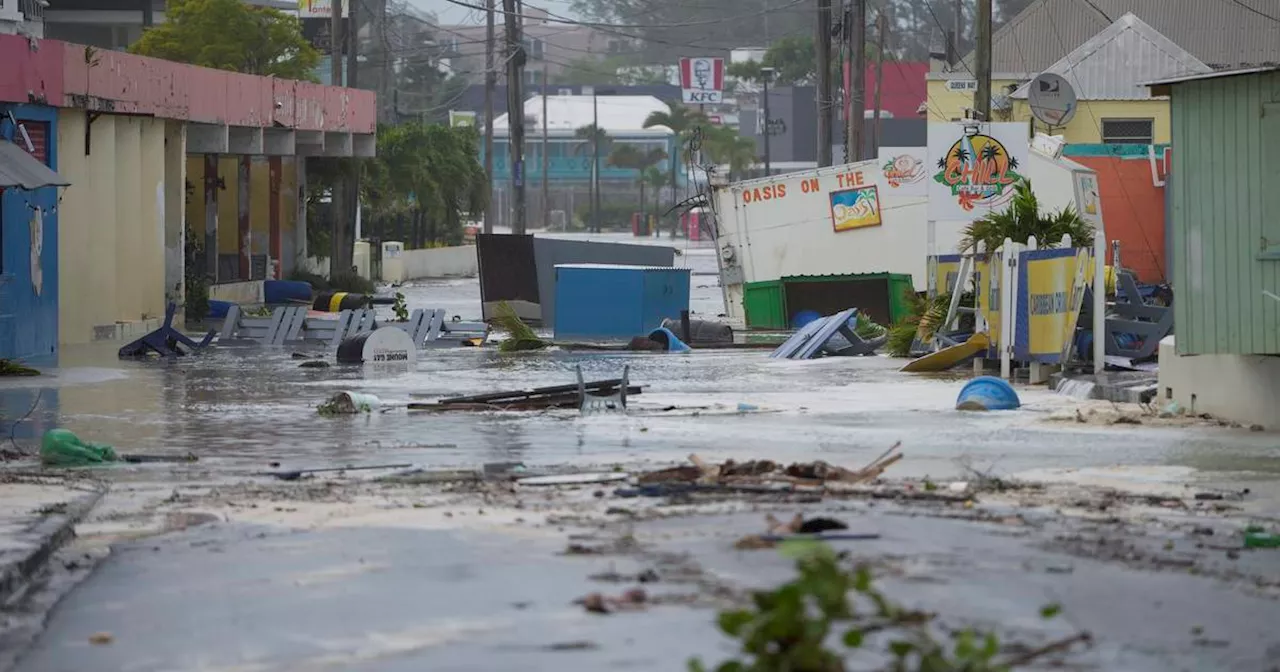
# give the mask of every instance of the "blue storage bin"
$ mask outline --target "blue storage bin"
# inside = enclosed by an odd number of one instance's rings
[[[654,267],[600,264],[564,264],[555,266],[556,309],[553,327],[556,339],[629,339],[635,336],[642,336],[661,326],[664,319],[679,319],[682,311],[689,310],[690,274],[687,268]]]

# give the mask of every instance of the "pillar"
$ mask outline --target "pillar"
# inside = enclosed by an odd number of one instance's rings
[[[250,225],[251,157],[247,155],[240,155],[237,162],[237,217],[239,273],[237,280],[247,280],[251,279],[252,234]]]
[[[269,181],[269,240],[268,244],[269,266],[269,277],[276,279],[281,279],[283,270],[282,258],[281,221],[281,199],[282,159],[278,156],[272,156],[268,158]]]
[[[186,211],[186,141],[185,124],[173,120],[165,122],[164,145],[163,199],[164,205],[163,224],[165,252],[164,275],[166,303],[172,302],[182,305],[185,300],[185,255],[186,233],[184,223]],[[182,311],[178,311],[175,317],[176,324],[181,325]]]
[[[218,283],[218,232],[219,218],[218,214],[219,182],[219,156],[215,154],[205,154],[204,159],[205,219],[204,235],[205,257],[205,275],[214,283]]]
[[[307,158],[299,155],[295,160],[297,192],[296,197],[295,243],[295,259],[289,261],[296,263],[310,258],[307,239],[308,218],[307,201],[307,175],[306,170]]]

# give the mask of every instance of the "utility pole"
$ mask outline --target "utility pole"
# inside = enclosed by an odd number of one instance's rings
[[[347,45],[347,88],[358,88],[358,64],[359,42],[358,8],[363,0],[348,0],[348,16],[347,29],[345,33]],[[359,159],[353,158],[348,160],[351,168],[347,182],[347,205],[348,220],[354,225],[354,235],[349,238],[344,236],[344,255],[347,248],[353,249],[354,241],[361,236],[361,206],[359,198],[359,188],[360,178]],[[341,5],[335,2],[335,8]]]
[[[348,212],[345,206],[347,185],[340,172],[331,192],[330,211],[330,277],[344,275],[350,272],[350,259],[344,256],[346,224]],[[331,35],[330,48],[331,84],[335,86],[343,86],[343,51],[344,41],[343,18],[343,0],[332,0],[330,31]]]
[[[818,0],[818,18],[815,45],[817,60],[817,93],[818,97],[817,118],[817,159],[819,168],[832,165],[831,149],[832,145],[831,45],[831,0]]]
[[[494,93],[496,77],[494,52],[495,48],[495,27],[494,0],[485,0],[486,14],[486,52],[484,86],[485,123],[484,128],[484,169],[491,198],[493,193],[493,143]],[[493,233],[493,206],[490,200],[490,205],[485,209],[483,223],[483,232],[487,234]]]
[[[978,9],[977,14],[975,59],[977,83],[974,102],[974,111],[982,122],[991,122],[992,33],[992,0],[977,0]]]
[[[851,161],[863,160],[863,147],[865,112],[865,48],[866,0],[852,0],[851,7],[846,24],[850,37],[847,56],[851,59],[850,88],[845,94],[850,96],[851,104],[847,120],[847,135],[850,148],[849,152]]]
[[[525,192],[526,172],[524,162],[524,148],[525,126],[523,110],[522,77],[525,56],[522,39],[522,18],[517,0],[503,0],[505,17],[506,37],[509,56],[507,62],[509,141],[513,189],[513,219],[512,232],[517,235],[523,235],[526,231],[526,205]]]
[[[878,51],[875,74],[874,103],[874,121],[872,158],[878,157],[881,141],[881,101],[883,78],[883,66],[885,54],[885,45],[888,29],[887,8],[882,6],[878,12],[877,20],[878,34]]]
[[[954,22],[949,42],[950,52],[949,64],[953,69],[960,61],[963,57],[961,53],[961,49],[963,13],[964,0],[954,0]]]
[[[542,225],[544,229],[549,229],[551,208],[549,197],[549,161],[548,122],[547,118],[548,108],[547,94],[548,88],[548,71],[544,62],[542,72],[542,142],[541,146],[542,204]]]

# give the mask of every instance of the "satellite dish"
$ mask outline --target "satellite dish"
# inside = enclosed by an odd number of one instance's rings
[[[1028,86],[1028,100],[1033,116],[1042,122],[1052,127],[1064,126],[1071,121],[1077,110],[1077,96],[1070,84],[1062,76],[1052,73],[1042,73],[1032,80]]]

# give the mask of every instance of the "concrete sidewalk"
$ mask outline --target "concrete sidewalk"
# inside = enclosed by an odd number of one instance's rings
[[[74,537],[74,527],[101,498],[106,491],[105,484],[83,478],[33,474],[0,471],[0,610],[17,599],[35,574],[39,572],[56,551]]]

